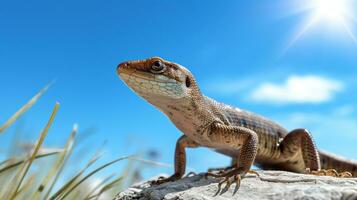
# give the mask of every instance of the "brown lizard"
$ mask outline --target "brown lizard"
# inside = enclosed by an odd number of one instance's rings
[[[185,148],[207,147],[225,155],[232,157],[232,166],[215,173],[210,172],[205,175],[224,178],[219,184],[219,191],[222,183],[227,183],[226,188],[230,186],[232,182],[236,182],[238,188],[241,179],[246,173],[253,172],[249,170],[253,164],[263,169],[283,170],[300,173],[331,174],[337,176],[357,176],[357,163],[318,150],[309,132],[305,129],[297,129],[290,132],[275,122],[253,113],[218,102],[202,94],[192,73],[184,67],[178,64],[170,62],[158,57],[154,57],[143,60],[124,62],[118,65],[117,72],[121,79],[137,94],[164,113],[184,134],[177,140],[174,159],[175,173],[166,179],[162,177],[154,182],[158,184],[179,179],[185,174],[186,162]]]

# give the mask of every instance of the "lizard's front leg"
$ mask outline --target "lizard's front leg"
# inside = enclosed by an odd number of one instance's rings
[[[223,183],[227,183],[225,189],[228,189],[232,182],[232,181],[236,181],[236,192],[239,187],[242,176],[249,172],[252,165],[256,156],[258,148],[258,138],[257,134],[253,131],[249,129],[243,127],[229,126],[217,123],[212,124],[211,128],[208,133],[208,139],[214,144],[225,145],[230,148],[240,149],[238,157],[239,162],[231,169],[223,173],[219,173],[217,174],[208,172],[205,176],[222,177],[226,178],[220,182],[218,186],[219,188],[217,195],[220,190]]]
[[[154,184],[161,184],[167,182],[174,181],[179,179],[185,174],[186,162],[186,153],[185,148],[187,147],[194,148],[199,146],[200,145],[185,135],[183,135],[177,140],[176,144],[174,161],[175,169],[175,173],[171,176],[167,178],[161,177],[157,178],[159,179],[151,182]]]

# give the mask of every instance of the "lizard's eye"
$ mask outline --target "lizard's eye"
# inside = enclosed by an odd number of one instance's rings
[[[152,64],[151,69],[151,71],[154,73],[159,73],[163,72],[166,68],[166,66],[160,61],[156,61]]]
[[[187,75],[185,82],[186,87],[189,88],[191,85],[191,81],[189,77]]]

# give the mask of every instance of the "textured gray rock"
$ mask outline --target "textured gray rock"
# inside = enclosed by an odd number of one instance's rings
[[[233,196],[235,185],[233,184],[225,193],[216,195],[217,189],[217,184],[219,180],[213,178],[205,179],[202,175],[198,175],[187,177],[175,182],[166,183],[161,185],[153,186],[146,182],[135,185],[128,189],[118,194],[114,200],[144,200],[148,199],[153,200],[228,200],[253,200],[257,199],[262,200],[266,199],[279,200],[284,199],[288,200],[292,199],[297,200],[337,200],[341,199],[346,200],[357,200],[357,178],[338,178],[323,176],[317,176],[300,174],[278,171],[258,171],[261,177],[261,179],[254,175],[248,175],[242,180],[240,190]]]

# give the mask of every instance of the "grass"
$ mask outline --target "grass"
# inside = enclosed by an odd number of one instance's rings
[[[0,199],[13,200],[57,200],[80,199],[88,200],[107,199],[112,199],[116,193],[123,189],[135,179],[134,175],[133,164],[134,160],[151,164],[155,164],[133,156],[125,156],[95,167],[96,163],[101,157],[100,153],[95,154],[87,163],[71,177],[64,181],[63,171],[65,167],[70,167],[69,160],[76,146],[77,125],[74,125],[72,132],[70,133],[67,141],[61,149],[46,150],[42,147],[44,141],[50,130],[51,126],[54,123],[60,104],[56,102],[47,122],[30,151],[24,152],[22,156],[6,158],[4,161],[0,161],[0,183],[3,187],[0,187]],[[28,110],[35,104],[50,86],[46,86],[23,106],[0,127],[0,134],[5,134],[7,129],[12,125]],[[102,179],[98,184],[93,187],[89,187],[90,180],[101,171],[123,160],[128,160],[129,162],[120,175],[113,174]],[[17,148],[14,144],[11,148]],[[17,149],[12,149],[9,151],[14,151]]]

